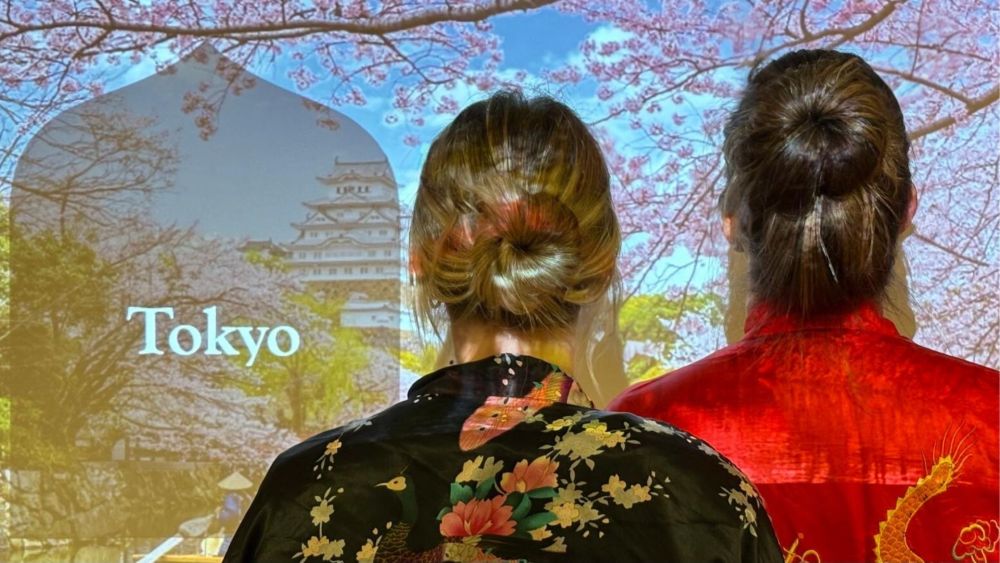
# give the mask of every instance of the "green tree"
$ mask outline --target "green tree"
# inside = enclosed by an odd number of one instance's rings
[[[118,312],[110,292],[119,274],[111,264],[96,253],[85,235],[78,233],[61,235],[51,231],[43,231],[36,234],[16,237],[16,251],[12,256],[15,275],[13,286],[16,307],[13,311],[13,328],[3,341],[6,361],[17,367],[5,387],[15,400],[16,422],[12,438],[17,445],[14,452],[19,459],[45,463],[73,459],[77,433],[87,425],[89,418],[110,408],[113,397],[129,381],[125,358],[138,342],[138,336],[122,330],[123,322],[107,323],[112,311]]]
[[[4,200],[0,197],[0,344],[6,337],[9,327],[10,294],[9,290],[10,272],[9,261],[10,257],[9,220],[8,206]],[[3,346],[0,345],[0,465],[7,466],[6,458],[9,453],[10,421],[10,407],[9,392],[6,387],[6,383],[9,379],[9,365],[6,357],[3,353]],[[0,489],[0,499],[4,498],[4,493]]]
[[[400,363],[402,367],[410,371],[419,375],[427,374],[434,370],[439,352],[439,347],[429,344],[418,344],[419,348],[415,350],[407,349],[400,350]]]
[[[387,398],[385,392],[372,382],[366,382],[363,376],[372,363],[373,347],[360,329],[340,326],[340,313],[344,302],[306,291],[286,295],[284,316],[302,335],[299,351],[287,357],[278,357],[263,351],[249,370],[254,377],[236,383],[247,395],[268,397],[279,425],[300,436],[306,436],[367,413],[371,405],[384,403]]]
[[[723,323],[724,299],[715,293],[692,294],[688,293],[680,298],[674,298],[659,294],[639,294],[626,299],[619,314],[619,325],[622,337],[625,342],[645,344],[650,353],[637,353],[628,359],[626,369],[629,380],[633,382],[661,375],[686,359],[678,357],[688,338],[697,337],[700,328],[717,327]],[[682,334],[688,335],[685,340]]]

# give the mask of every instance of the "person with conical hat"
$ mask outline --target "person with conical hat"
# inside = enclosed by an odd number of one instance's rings
[[[234,471],[229,475],[220,481],[219,481],[218,486],[223,489],[233,491],[249,489],[253,485],[251,481],[244,476],[238,471]]]
[[[218,482],[218,486],[225,491],[220,508],[217,513],[216,519],[221,530],[222,540],[215,553],[222,554],[226,552],[250,499],[248,493],[253,486],[252,482],[238,471],[234,471],[225,478]]]

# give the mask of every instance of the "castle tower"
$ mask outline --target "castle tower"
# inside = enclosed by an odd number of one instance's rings
[[[292,271],[308,284],[335,297],[345,299],[342,324],[362,328],[386,328],[398,330],[399,315],[398,308],[401,263],[399,207],[396,184],[386,160],[362,161],[345,161],[335,158],[332,173],[317,178],[325,192],[324,197],[302,203],[308,211],[304,220],[291,224],[298,232],[297,238],[283,247],[288,253],[288,263]]]

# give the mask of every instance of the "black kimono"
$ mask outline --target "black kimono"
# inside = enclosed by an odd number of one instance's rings
[[[557,367],[534,357],[503,355],[444,368],[419,380],[410,390],[407,400],[373,416],[318,435],[284,452],[272,464],[223,561],[428,561],[782,561],[782,556],[756,490],[739,470],[707,444],[671,426],[633,416],[596,411],[578,385]]]

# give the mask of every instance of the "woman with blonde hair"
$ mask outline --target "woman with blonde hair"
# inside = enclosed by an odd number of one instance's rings
[[[751,300],[744,339],[691,365],[635,387],[612,403],[612,408],[664,420],[706,438],[743,468],[760,488],[789,561],[998,561],[998,424],[1000,388],[997,371],[928,350],[901,336],[882,312],[900,234],[908,228],[918,203],[911,179],[903,115],[891,90],[864,60],[855,55],[825,50],[791,52],[755,71],[725,130],[726,187],[720,202],[726,236],[749,259]]]
[[[620,233],[612,204],[608,172],[596,141],[572,110],[548,97],[526,100],[517,94],[501,93],[465,109],[432,144],[421,175],[410,237],[412,270],[420,313],[431,322],[445,323],[454,349],[454,363],[417,380],[405,401],[371,417],[319,435],[283,453],[273,464],[226,555],[226,561],[319,560],[400,561],[780,561],[781,555],[755,489],[733,465],[706,444],[675,428],[633,416],[600,412],[570,374],[576,371],[581,325],[615,285]]]

